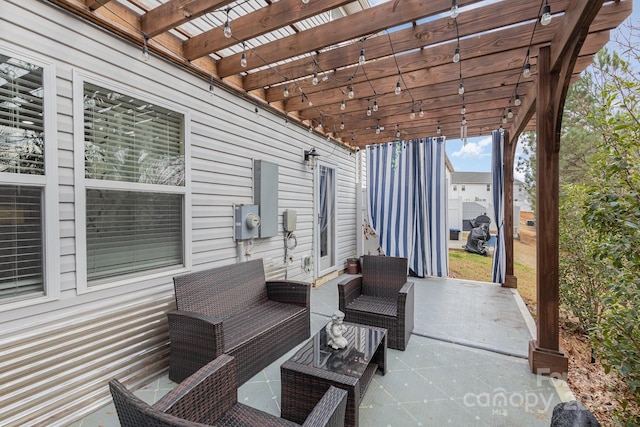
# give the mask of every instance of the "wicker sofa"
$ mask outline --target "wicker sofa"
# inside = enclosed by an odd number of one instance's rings
[[[263,261],[258,259],[173,277],[177,309],[168,313],[170,344],[170,356],[169,379],[179,383],[209,362],[224,353],[234,356],[238,382],[242,384],[292,348],[310,336],[310,284],[301,282],[283,280],[266,282]]]
[[[387,344],[389,348],[405,350],[414,327],[414,283],[407,280],[408,262],[406,258],[383,256],[375,256],[365,255],[362,261],[362,274],[348,278],[338,284],[339,309],[345,314],[345,321],[384,328],[388,330]]]
[[[237,401],[237,382],[234,358],[227,355],[221,355],[200,369],[151,406],[127,390],[117,379],[110,380],[109,385],[120,423],[122,427],[159,426],[204,426],[214,425],[220,427],[257,426],[255,427],[276,426],[294,427],[298,424],[243,404]],[[331,386],[318,403],[308,415],[302,426],[327,427],[344,427],[347,391]]]

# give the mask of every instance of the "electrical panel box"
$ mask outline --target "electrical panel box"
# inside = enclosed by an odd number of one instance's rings
[[[257,237],[260,229],[261,221],[259,214],[259,206],[255,205],[235,205],[234,218],[234,236],[236,240],[244,240]]]
[[[254,203],[259,205],[259,214],[261,218],[261,225],[259,233],[259,237],[272,237],[278,235],[278,200],[278,165],[264,160],[254,160]]]
[[[292,209],[288,209],[284,211],[283,216],[283,224],[284,230],[288,232],[292,232],[296,230],[297,222],[297,212]]]

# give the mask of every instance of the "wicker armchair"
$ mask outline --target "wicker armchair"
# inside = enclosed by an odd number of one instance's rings
[[[402,258],[382,256],[363,256],[362,274],[338,283],[339,299],[339,308],[345,315],[345,321],[384,328],[388,329],[388,347],[404,351],[414,327],[414,282],[407,282],[407,272],[408,262],[406,258]]]
[[[237,382],[234,357],[226,355],[222,355],[203,367],[184,381],[153,405],[145,403],[127,389],[116,379],[110,380],[109,385],[120,423],[122,427],[177,426],[257,426],[261,427],[282,426],[296,426],[300,425],[237,402]],[[308,416],[303,425],[318,427],[324,426],[337,427],[344,426],[347,391],[332,386],[325,394]]]

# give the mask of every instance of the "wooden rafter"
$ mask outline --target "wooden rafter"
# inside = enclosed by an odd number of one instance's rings
[[[590,64],[590,56],[608,41],[608,30],[617,27],[631,12],[632,0],[606,1],[590,21],[581,12],[584,2],[577,0],[550,0],[554,18],[546,28],[537,23],[541,3],[528,0],[459,0],[460,14],[455,20],[447,16],[452,0],[393,0],[370,8],[344,7],[350,14],[310,28],[299,23],[353,2],[342,0],[310,1],[307,5],[299,0],[252,2],[250,7],[228,0],[169,0],[150,10],[138,0],[48,0],[140,46],[146,37],[151,52],[206,78],[227,86],[242,96],[254,99],[278,113],[314,126],[323,123],[321,131],[332,135],[343,121],[346,129],[337,138],[356,147],[395,139],[397,126],[403,138],[431,136],[439,122],[443,131],[454,139],[459,133],[462,98],[456,94],[461,72],[464,83],[469,136],[485,134],[499,125],[506,108],[511,107],[514,116],[504,125],[514,139],[525,129],[531,129],[536,103],[535,78],[537,51],[540,46],[552,46],[552,63],[557,64],[571,49],[569,29],[579,27],[589,35],[572,65],[577,73]],[[233,9],[232,38],[223,37],[221,28],[202,15],[224,11],[228,7]],[[535,76],[524,80],[520,72],[528,48]],[[462,60],[457,65],[450,61],[459,39]],[[241,43],[246,41],[247,68],[240,65]],[[367,106],[372,106],[374,97],[381,109],[371,116],[366,115]],[[360,50],[366,49],[366,65],[356,69]],[[398,79],[398,68],[402,78],[402,94],[394,95],[393,90]],[[412,106],[425,112],[424,117],[408,118]],[[516,85],[523,104],[517,108],[512,103]],[[352,83],[356,94],[353,100],[345,96]],[[315,71],[321,80],[317,86],[310,82]],[[379,123],[385,130],[376,135],[375,128]],[[285,83],[290,91],[290,97],[284,98]],[[339,109],[343,97],[347,104],[345,110]]]

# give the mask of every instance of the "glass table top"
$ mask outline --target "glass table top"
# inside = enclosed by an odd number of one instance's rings
[[[327,334],[324,327],[290,358],[289,361],[315,368],[360,378],[374,355],[386,332],[382,329],[372,329],[362,325],[351,324],[345,322],[346,330],[343,335],[348,340],[348,345],[343,349],[334,349],[327,344]]]

